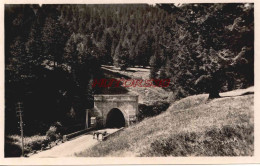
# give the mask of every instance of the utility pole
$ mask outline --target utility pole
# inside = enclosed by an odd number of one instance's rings
[[[17,113],[16,111],[18,118],[19,116],[19,122],[18,122],[20,125],[21,136],[22,144],[22,156],[24,156],[24,141],[23,126],[22,111],[22,104],[23,103],[19,102],[17,104]]]

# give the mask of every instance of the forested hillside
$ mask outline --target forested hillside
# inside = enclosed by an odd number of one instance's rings
[[[100,68],[100,64],[114,65],[124,70],[131,66],[151,67],[150,78],[155,79],[168,78],[172,81],[168,90],[173,91],[171,98],[175,100],[189,95],[207,92],[212,98],[217,97],[219,92],[254,85],[254,4],[237,4],[185,4],[178,6],[167,4],[153,6],[145,4],[105,5],[5,5],[5,98],[6,132],[17,132],[15,110],[16,104],[19,100],[24,103],[25,122],[27,126],[27,134],[46,131],[51,123],[59,121],[68,125],[84,122],[84,110],[93,106],[93,94],[98,93],[98,89],[91,89],[91,81],[95,78],[103,77]]]

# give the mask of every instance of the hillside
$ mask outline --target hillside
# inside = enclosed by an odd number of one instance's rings
[[[253,141],[254,143],[254,111],[253,107],[254,103],[253,87],[247,89],[224,93],[221,94],[222,98],[211,100],[207,100],[207,95],[198,95],[185,98],[172,104],[167,111],[157,116],[145,119],[139,123],[127,128],[116,136],[104,142],[101,142],[89,150],[77,154],[77,156],[90,156],[94,157],[103,156],[246,156],[250,156],[254,154]]]
[[[169,97],[172,92],[166,90],[160,87],[141,87],[135,86],[137,87],[129,87],[125,88],[128,94],[139,95],[139,103],[151,104],[157,101],[166,101],[170,100]],[[124,71],[122,71],[114,66],[102,65],[102,69],[106,76],[109,77],[117,79],[125,78],[126,79],[136,79],[149,80],[150,69],[146,68],[134,67],[128,68],[128,70]],[[124,92],[121,87],[120,92]]]

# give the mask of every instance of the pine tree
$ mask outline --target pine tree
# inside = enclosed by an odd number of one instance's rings
[[[54,17],[47,17],[44,24],[43,29],[42,36],[42,40],[44,49],[43,49],[45,57],[50,61],[52,61],[54,66],[55,67],[62,63],[64,52],[64,48],[68,38],[67,36],[67,32],[64,26],[63,28],[59,20],[53,16]]]

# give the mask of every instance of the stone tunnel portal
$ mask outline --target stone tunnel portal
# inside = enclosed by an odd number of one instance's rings
[[[89,116],[96,119],[95,126],[98,127],[109,127],[111,128],[126,127],[137,121],[138,107],[138,96],[136,95],[95,95],[94,98],[94,108],[90,110],[87,110],[87,118],[85,119],[89,119]]]

